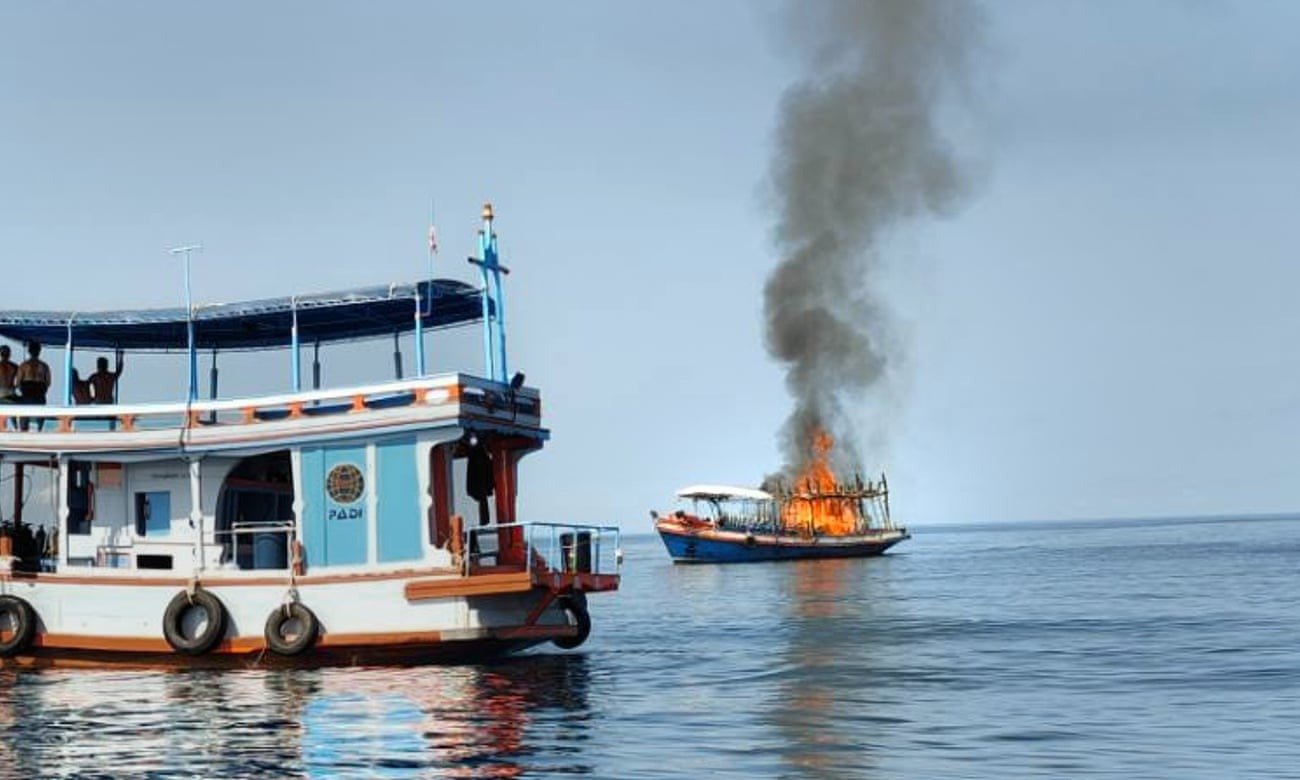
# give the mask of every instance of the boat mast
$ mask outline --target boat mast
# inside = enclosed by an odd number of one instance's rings
[[[506,348],[504,299],[501,275],[509,273],[509,269],[499,263],[497,237],[492,227],[494,216],[491,202],[484,204],[482,214],[483,226],[479,233],[479,257],[469,257],[469,262],[480,267],[483,287],[482,307],[484,327],[485,364],[489,379],[504,384],[509,379]]]

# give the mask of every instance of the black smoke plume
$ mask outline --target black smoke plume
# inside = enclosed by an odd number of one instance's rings
[[[962,0],[820,0],[791,3],[781,19],[782,37],[792,44],[806,75],[787,90],[780,103],[775,152],[770,171],[777,216],[775,240],[782,259],[765,285],[766,348],[786,368],[786,382],[796,404],[782,431],[786,477],[802,472],[812,452],[811,438],[821,428],[837,439],[831,463],[839,474],[861,469],[859,448],[849,411],[864,404],[872,389],[886,378],[894,355],[887,341],[889,316],[876,288],[882,259],[879,246],[887,230],[913,218],[950,213],[969,190],[963,167],[941,131],[939,117],[946,98],[967,95],[966,81],[983,25],[978,9]]]

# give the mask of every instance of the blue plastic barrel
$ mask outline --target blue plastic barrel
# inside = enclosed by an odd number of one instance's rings
[[[286,569],[288,560],[287,549],[287,534],[270,532],[253,533],[253,568],[258,570],[265,569]]]

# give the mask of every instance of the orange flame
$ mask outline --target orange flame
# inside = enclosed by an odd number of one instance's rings
[[[859,525],[860,517],[856,501],[834,497],[839,488],[837,479],[829,464],[829,458],[835,444],[833,437],[823,430],[818,430],[813,435],[811,459],[808,466],[796,479],[791,496],[782,507],[782,523],[787,531],[805,534],[846,535],[854,533]]]

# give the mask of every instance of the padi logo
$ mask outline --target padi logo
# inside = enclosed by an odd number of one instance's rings
[[[334,502],[341,504],[351,504],[357,502],[365,492],[365,481],[361,470],[355,465],[348,463],[335,465],[329,472],[326,479],[326,489],[329,496]]]
[[[327,520],[356,520],[364,517],[363,505],[358,503],[365,493],[365,481],[361,469],[354,464],[343,463],[334,466],[328,473],[325,486],[329,498],[336,504],[342,506],[330,506],[327,510]]]
[[[327,514],[328,520],[344,520],[361,519],[364,515],[363,510],[359,507],[333,507],[328,510]]]

